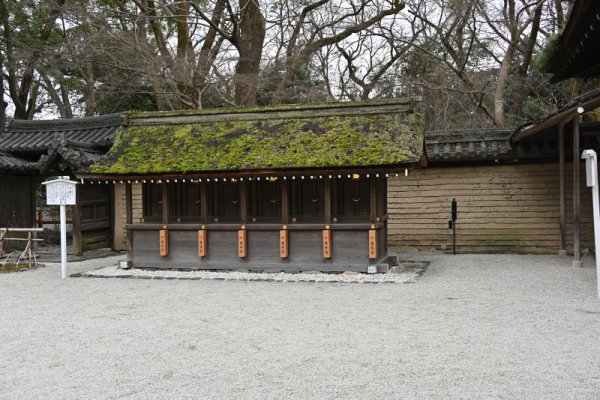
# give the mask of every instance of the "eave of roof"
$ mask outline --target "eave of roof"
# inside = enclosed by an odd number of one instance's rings
[[[546,72],[555,74],[550,82],[557,82],[569,78],[588,78],[600,75],[600,52],[597,51],[600,46],[600,1],[579,0],[574,3],[563,31],[555,42],[549,43],[544,51],[552,53],[545,55],[546,63],[541,67]]]
[[[228,109],[159,113],[128,114],[125,128],[119,131],[115,143],[107,155],[90,169],[91,173],[103,175],[146,175],[172,173],[213,173],[238,171],[274,171],[308,169],[355,168],[407,165],[418,163],[423,153],[423,126],[421,117],[413,109],[414,102],[408,98],[356,103],[339,103],[256,108],[252,109]]]
[[[34,162],[24,159],[8,154],[0,152],[0,171],[4,173],[9,172],[14,172],[18,173],[36,170],[37,169]]]
[[[575,98],[570,104],[538,121],[528,123],[517,128],[511,138],[511,142],[518,142],[523,140],[540,134],[548,130],[569,122],[579,115],[594,110],[600,106],[600,89],[594,89]]]
[[[51,147],[53,142],[60,140],[64,140],[82,145],[87,145],[104,149],[108,149],[114,140],[115,132],[123,123],[123,119],[120,113],[102,116],[71,119],[25,121],[21,120],[12,120],[4,133],[0,134],[0,149],[6,152],[23,153],[44,153]]]

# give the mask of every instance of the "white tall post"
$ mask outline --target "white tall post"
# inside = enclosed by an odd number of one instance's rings
[[[63,279],[67,278],[67,258],[66,235],[66,205],[76,205],[76,186],[77,182],[68,180],[68,177],[63,177],[50,181],[41,183],[46,186],[46,199],[48,205],[60,205],[60,226],[61,248],[61,278]]]
[[[586,180],[587,186],[592,188],[593,202],[594,233],[595,239],[595,251],[597,280],[597,295],[600,300],[600,208],[599,210],[600,204],[598,189],[597,155],[594,150],[584,150],[581,157],[582,159],[586,159]]]
[[[67,253],[66,230],[66,208],[65,204],[60,204],[60,222],[61,244],[61,278],[65,279],[67,275]]]

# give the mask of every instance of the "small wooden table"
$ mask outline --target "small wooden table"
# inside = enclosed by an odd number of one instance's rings
[[[33,241],[42,241],[42,239],[33,238],[33,233],[43,232],[44,228],[0,228],[0,255],[4,255],[4,251],[3,247],[4,241],[26,241],[27,243],[25,248],[20,254],[17,260],[17,264],[22,259],[33,260],[34,264],[37,265],[37,259],[35,254],[33,251]],[[23,233],[23,232],[27,233],[27,238],[17,237],[8,237],[6,236],[8,232]]]

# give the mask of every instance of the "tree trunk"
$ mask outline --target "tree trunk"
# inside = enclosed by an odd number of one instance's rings
[[[95,95],[94,76],[93,67],[91,61],[86,61],[86,86],[87,90],[86,107],[85,116],[93,116],[96,106]]]
[[[197,98],[198,107],[202,109],[202,95],[206,88],[207,78],[215,57],[215,52],[221,47],[221,42],[219,39],[215,45],[217,31],[213,26],[218,26],[223,14],[226,0],[217,0],[213,12],[211,19],[212,24],[209,28],[206,35],[198,57],[197,64],[193,79],[193,91]]]
[[[0,133],[4,132],[6,124],[6,109],[8,104],[5,100],[4,75],[3,70],[4,72],[4,57],[2,53],[0,53]]]
[[[263,45],[266,31],[264,18],[260,10],[257,0],[240,0],[240,4],[241,16],[238,31],[235,38],[234,43],[239,53],[239,57],[234,78],[235,90],[235,101],[238,106],[251,106],[256,105],[259,76]]]
[[[497,85],[494,95],[494,114],[495,124],[500,127],[504,126],[505,122],[504,103],[504,96],[512,63],[514,52],[514,47],[511,43],[507,49],[499,71]]]
[[[540,4],[535,12],[529,37],[524,43],[523,56],[523,60],[518,70],[516,88],[512,108],[513,115],[521,115],[523,110],[523,105],[527,91],[526,83],[530,65],[532,61],[534,48],[537,41],[542,15],[542,7]]]
[[[189,68],[188,61],[189,52],[191,45],[189,38],[188,20],[190,5],[189,1],[179,1],[176,6],[176,13],[175,18],[177,30],[177,51],[173,68],[173,73],[178,92],[184,98],[181,107],[186,103],[194,104],[194,97],[193,88],[187,73]]]

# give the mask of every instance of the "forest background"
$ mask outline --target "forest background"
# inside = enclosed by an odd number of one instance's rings
[[[513,126],[545,116],[566,103],[586,85],[595,86],[596,82],[549,84],[549,76],[540,71],[546,45],[561,31],[570,7],[569,1],[551,0],[211,0],[0,0],[0,66],[1,70],[0,127],[10,118],[23,119],[90,116],[133,110],[171,110],[355,100],[408,96],[420,98],[420,111],[425,114],[426,130]]]

